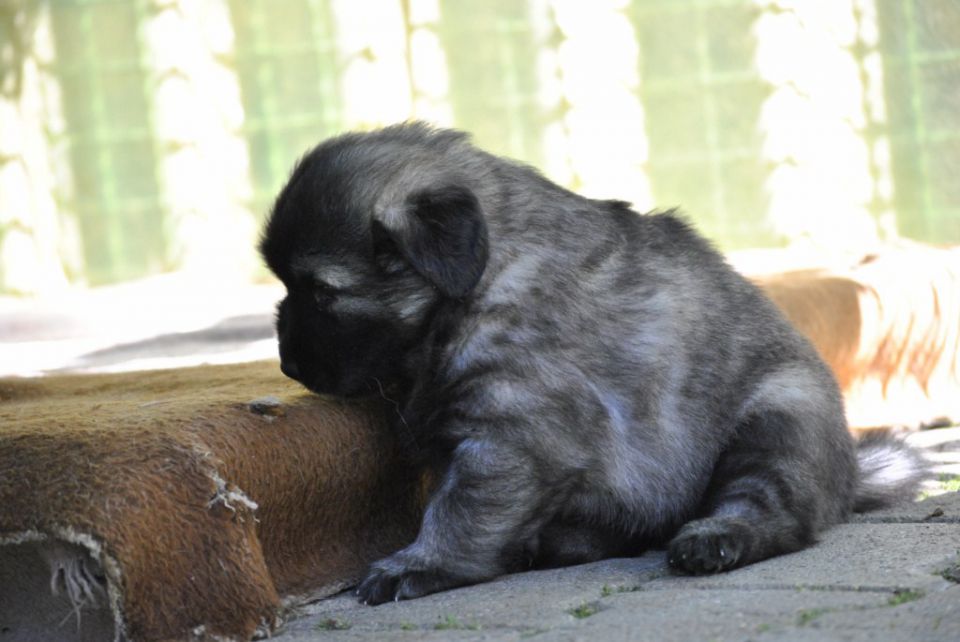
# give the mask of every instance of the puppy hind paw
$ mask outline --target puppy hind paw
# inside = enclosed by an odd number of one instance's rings
[[[678,572],[695,575],[708,574],[729,570],[747,563],[746,555],[751,541],[750,532],[741,525],[723,520],[704,519],[692,522],[684,527],[669,544],[667,557],[669,566]]]

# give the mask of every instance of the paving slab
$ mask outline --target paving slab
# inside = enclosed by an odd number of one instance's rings
[[[313,639],[317,629],[332,621],[350,625],[353,635],[368,633],[404,633],[404,629],[443,636],[467,635],[471,636],[495,634],[494,639],[510,639],[498,637],[508,632],[517,633],[545,630],[577,619],[570,612],[625,587],[632,588],[667,573],[662,552],[652,552],[638,558],[606,560],[598,563],[558,569],[513,574],[486,583],[439,593],[414,600],[369,607],[358,604],[356,598],[349,594],[318,602],[303,609],[301,618],[289,624],[285,633],[293,639]],[[353,636],[339,636],[349,640]]]
[[[857,523],[960,523],[960,491],[944,491],[931,495],[923,501],[906,503],[886,509],[855,515],[851,521]],[[952,478],[942,481],[935,476],[934,482],[943,485],[957,484]]]
[[[545,632],[534,639],[552,642],[575,640],[633,640],[644,641],[681,640],[765,640],[792,639],[812,633],[808,638],[818,640],[831,639],[834,630],[845,628],[847,624],[875,617],[875,613],[895,607],[891,596],[877,591],[843,592],[788,589],[746,590],[657,590],[645,589],[628,594],[612,597],[602,610],[588,620]],[[829,615],[840,619],[836,622],[825,620]],[[915,640],[924,638],[903,637],[898,639]]]
[[[940,591],[924,594],[912,600],[910,595],[904,596],[905,602],[894,599],[878,608],[859,610],[827,607],[824,612],[811,616],[805,626],[786,629],[781,632],[771,629],[770,633],[795,642],[819,642],[823,640],[841,640],[853,642],[879,642],[960,641],[960,585],[955,584]]]
[[[851,522],[828,530],[816,546],[717,576],[679,577],[668,572],[663,551],[652,551],[633,559],[614,559],[574,567],[509,575],[480,585],[453,590],[409,601],[369,607],[358,604],[350,593],[300,607],[277,637],[279,641],[465,640],[506,641],[531,639],[544,641],[659,640],[892,640],[960,641],[960,519],[960,493],[947,493],[881,512],[885,519]]]

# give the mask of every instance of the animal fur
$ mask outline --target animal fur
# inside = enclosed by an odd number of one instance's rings
[[[718,572],[809,546],[823,529],[844,519],[857,504],[880,505],[912,492],[923,468],[909,451],[877,437],[859,452],[869,474],[862,474],[835,380],[816,352],[757,288],[739,275],[675,212],[639,215],[622,202],[589,200],[553,184],[531,168],[482,152],[461,133],[408,123],[365,134],[349,134],[321,144],[301,161],[277,199],[260,245],[264,258],[288,289],[277,318],[282,370],[314,391],[347,396],[378,393],[398,403],[397,427],[440,477],[415,543],[374,564],[357,593],[368,604],[411,598],[526,567],[584,562],[666,543],[670,565],[682,574]]]
[[[49,574],[38,590],[61,594],[61,614],[51,619],[70,628],[94,624],[97,610],[113,610],[117,640],[250,639],[258,629],[269,633],[281,619],[281,599],[295,601],[300,595],[326,595],[356,584],[369,562],[412,540],[424,505],[417,474],[400,463],[394,439],[384,424],[384,404],[371,399],[356,404],[310,395],[279,374],[274,361],[151,372],[0,380],[0,579],[0,626],[15,639],[63,639],[62,629],[43,629],[42,595],[32,600],[38,610],[12,613],[2,607],[7,596],[26,602],[20,595],[32,585],[5,567],[44,550]]]
[[[960,421],[960,248],[944,249],[902,242],[898,245],[842,269],[796,271],[758,276],[756,281],[796,327],[811,340],[836,376],[844,393],[847,419],[855,430],[894,424],[914,428],[924,425],[940,425]]]

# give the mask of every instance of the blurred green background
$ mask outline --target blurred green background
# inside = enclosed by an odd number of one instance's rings
[[[680,206],[723,250],[805,243],[826,249],[876,244],[904,237],[937,244],[960,243],[960,2],[953,0],[0,0],[0,292],[41,293],[76,284],[106,284],[181,269],[245,279],[263,276],[254,248],[260,224],[296,159],[325,136],[415,118],[468,130],[480,146],[534,164],[559,183],[593,197],[631,199],[638,209]]]

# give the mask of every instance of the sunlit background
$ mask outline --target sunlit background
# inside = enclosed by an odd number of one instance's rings
[[[562,184],[590,196],[629,199],[640,209],[680,206],[724,250],[804,244],[819,248],[864,247],[904,237],[936,244],[960,243],[960,2],[952,0],[0,0],[0,293],[45,294],[70,286],[108,284],[174,271],[245,281],[267,279],[254,250],[259,226],[296,159],[320,140],[335,133],[416,118],[469,131],[482,147],[531,163]]]

